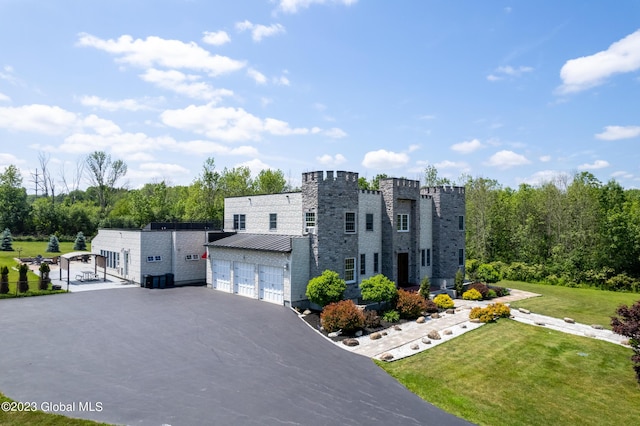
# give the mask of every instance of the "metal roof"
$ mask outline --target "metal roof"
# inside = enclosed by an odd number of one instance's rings
[[[255,250],[281,252],[292,252],[291,240],[294,236],[286,235],[254,234],[240,233],[206,244],[207,246],[217,248],[229,248]]]

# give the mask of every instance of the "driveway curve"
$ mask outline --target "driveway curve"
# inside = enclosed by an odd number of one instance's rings
[[[364,425],[460,425],[468,423],[425,402],[405,388],[366,358],[343,350],[326,341],[301,321],[289,309],[199,287],[157,290],[133,288],[4,300],[0,302],[0,390],[15,401],[30,402],[61,414],[117,424],[144,425],[199,425],[203,424],[248,425]]]

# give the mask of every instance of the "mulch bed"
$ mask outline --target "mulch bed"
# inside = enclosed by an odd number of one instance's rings
[[[302,316],[302,319],[308,323],[313,329],[317,330],[327,337],[334,341],[339,342],[347,338],[355,337],[355,333],[344,334],[334,337],[329,337],[327,331],[321,330],[320,315],[320,311],[312,311],[310,314]],[[380,327],[371,328],[367,327],[362,329],[363,335],[367,335],[372,333],[386,329],[395,325],[400,325],[408,321],[404,319],[400,319],[398,322],[392,323],[384,321],[380,318]]]

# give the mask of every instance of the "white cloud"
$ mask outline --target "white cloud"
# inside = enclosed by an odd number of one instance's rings
[[[180,165],[176,164],[154,162],[152,163],[146,163],[140,164],[139,169],[146,172],[151,172],[153,177],[159,175],[163,175],[170,174],[168,175],[182,174],[186,175],[190,173],[190,170]]]
[[[470,170],[469,165],[465,162],[455,162],[448,160],[443,160],[445,161],[438,162],[434,164],[434,167],[439,170],[454,169],[458,169],[464,172],[468,171]]]
[[[8,102],[12,99],[10,97],[0,92],[0,102]]]
[[[380,150],[367,152],[364,157],[362,164],[365,168],[382,169],[399,168],[404,166],[409,163],[410,159],[406,153],[398,153],[381,149]]]
[[[589,56],[585,56],[569,60],[561,68],[560,75],[563,83],[558,89],[558,93],[565,94],[579,92],[603,84],[606,79],[616,74],[637,71],[640,67],[640,29],[624,38],[611,44],[607,50],[601,51]]]
[[[419,150],[421,148],[419,144],[411,144],[408,149],[408,152],[413,152]]]
[[[251,114],[241,108],[225,107],[216,107],[211,104],[197,106],[191,105],[183,109],[170,110],[164,111],[161,115],[161,120],[165,125],[183,130],[205,135],[215,140],[231,141],[260,140],[263,133],[267,133],[280,136],[296,134],[306,134],[310,131],[305,128],[291,128],[287,122],[270,118],[262,119]]]
[[[286,32],[285,28],[280,24],[273,24],[269,26],[258,24],[254,24],[247,20],[240,22],[236,23],[236,28],[239,32],[243,32],[247,30],[251,31],[253,41],[258,42],[262,41],[262,39],[266,37],[270,37],[278,34]]]
[[[630,179],[634,177],[634,175],[628,172],[624,171],[616,171],[611,174],[611,177],[618,178]]]
[[[150,107],[134,99],[128,99],[113,101],[106,99],[100,98],[97,96],[84,96],[80,98],[80,103],[85,106],[94,107],[110,111],[126,110],[129,111],[150,110]]]
[[[4,128],[14,131],[21,131],[45,134],[50,135],[57,135],[65,133],[78,124],[78,117],[73,113],[65,110],[57,106],[52,106],[36,104],[17,107],[0,107],[0,128]]]
[[[0,153],[0,170],[4,170],[7,166],[12,165],[16,165],[25,162],[14,155],[9,153]]]
[[[550,155],[546,155],[539,157],[539,159],[542,162],[547,162],[551,161],[552,157]]]
[[[640,136],[640,126],[606,126],[603,132],[595,135],[596,138],[603,140],[610,140],[608,141],[616,140],[634,138]]]
[[[121,133],[120,127],[116,125],[113,121],[105,119],[100,118],[92,114],[82,120],[83,127],[88,128],[94,130],[97,134],[105,136],[117,134]]]
[[[213,45],[218,46],[223,45],[231,41],[230,36],[226,32],[221,30],[222,31],[211,32],[205,31],[202,40],[204,43]]]
[[[526,73],[533,72],[534,68],[527,66],[520,66],[515,68],[511,66],[502,66],[495,69],[494,73],[487,75],[487,80],[492,81],[498,81],[503,79],[507,77],[517,78]]]
[[[289,79],[285,76],[281,76],[279,77],[274,77],[273,79],[273,83],[277,85],[285,86],[289,86],[290,84],[290,83]]]
[[[186,43],[178,40],[169,40],[154,36],[150,36],[145,39],[134,39],[128,35],[122,35],[117,40],[112,39],[104,40],[83,32],[79,37],[78,45],[84,47],[91,47],[108,52],[117,57],[116,61],[138,67],[147,68],[158,66],[175,69],[191,69],[205,72],[212,76],[216,76],[226,73],[237,71],[245,66],[245,62],[236,60],[220,55],[213,55],[193,42]]]
[[[164,71],[151,68],[146,70],[140,77],[145,81],[156,85],[162,88],[191,98],[204,100],[214,102],[219,102],[223,97],[232,96],[233,92],[227,89],[215,89],[206,82],[200,81],[200,77],[196,75],[188,75],[176,70],[172,70]]]
[[[486,165],[502,169],[506,169],[517,166],[528,164],[531,162],[524,156],[508,150],[502,150],[492,155],[486,163]]]
[[[451,146],[451,149],[457,152],[464,154],[468,154],[473,152],[485,146],[477,139],[472,139],[474,140],[460,142]]]
[[[257,84],[264,84],[268,81],[267,80],[266,76],[258,71],[252,68],[248,68],[247,73],[247,75],[253,79]]]
[[[316,157],[316,159],[320,164],[328,166],[337,166],[342,164],[346,162],[348,160],[341,154],[337,154],[334,156],[328,155],[330,154],[325,154],[325,155],[318,157]]]
[[[580,170],[585,170],[600,169],[605,168],[610,166],[610,165],[607,161],[603,160],[596,160],[594,163],[590,164],[586,163],[578,166],[579,171]]]
[[[251,160],[237,164],[235,167],[239,167],[240,166],[249,168],[251,172],[252,176],[256,176],[263,170],[273,169],[270,166],[259,159],[255,159]]]
[[[537,186],[543,185],[547,183],[560,181],[565,180],[571,178],[567,173],[551,170],[541,170],[526,178],[518,179],[518,183],[525,183],[530,185]]]
[[[341,129],[339,128],[331,128],[324,131],[323,134],[331,138],[336,139],[340,139],[345,137],[349,135]]]
[[[348,6],[355,4],[358,0],[280,0],[278,5],[278,9],[286,13],[290,13],[292,14],[297,13],[300,9],[304,9],[309,7],[313,4],[328,4],[326,3],[342,4]]]

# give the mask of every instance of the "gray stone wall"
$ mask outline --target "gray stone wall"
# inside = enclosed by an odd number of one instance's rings
[[[358,226],[356,222],[356,232],[352,233],[345,232],[345,214],[349,212],[358,217],[358,173],[339,171],[335,173],[331,171],[323,171],[303,173],[302,182],[302,196],[303,214],[307,211],[316,211],[316,227],[315,234],[310,235],[311,241],[310,272],[311,277],[317,276],[327,269],[336,271],[345,280],[345,259],[354,257],[355,278],[354,282],[348,282],[348,288],[345,297],[350,298],[359,296],[358,279]]]
[[[422,193],[431,197],[433,201],[433,248],[432,253],[433,269],[432,284],[451,288],[454,284],[455,275],[458,269],[464,270],[464,261],[467,256],[464,252],[462,266],[459,262],[459,249],[465,250],[465,229],[459,229],[459,217],[463,216],[465,222],[465,191],[464,187],[443,186],[445,187],[432,187],[423,189]]]

